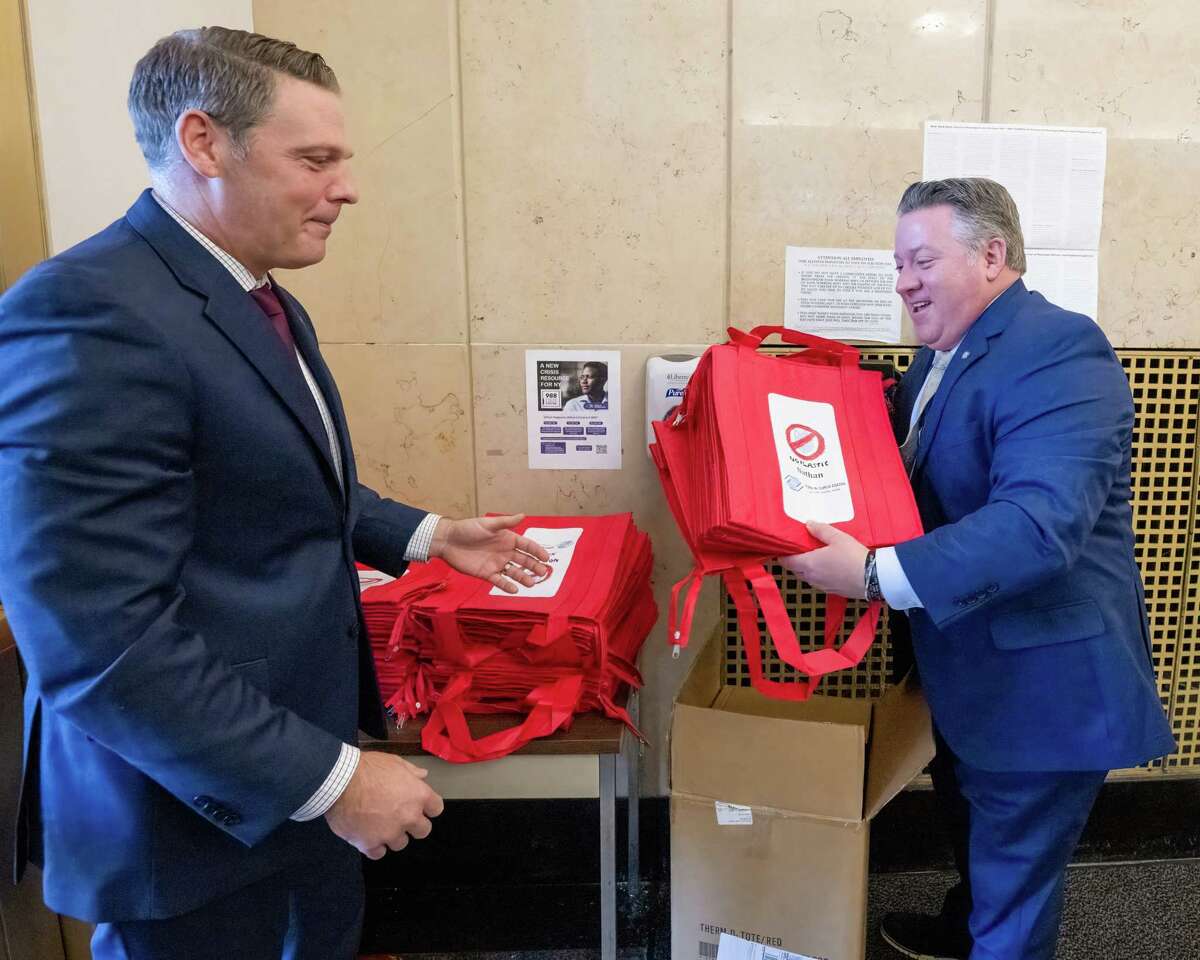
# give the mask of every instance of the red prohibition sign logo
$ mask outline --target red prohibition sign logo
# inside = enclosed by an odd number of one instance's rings
[[[825,441],[822,435],[813,428],[800,424],[793,424],[787,428],[786,435],[787,442],[792,452],[802,460],[811,461],[818,459],[825,451]]]

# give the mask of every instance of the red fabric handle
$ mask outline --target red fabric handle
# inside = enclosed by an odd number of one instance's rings
[[[856,348],[840,342],[780,326],[762,325],[754,327],[749,333],[730,327],[727,331],[731,342],[757,349],[768,336],[778,335],[783,342],[808,348],[837,357],[845,365],[857,365],[860,358],[859,352]]]
[[[495,759],[508,755],[534,739],[549,735],[570,722],[579,705],[583,680],[582,674],[571,675],[531,691],[525,699],[531,708],[523,722],[516,726],[476,739],[472,737],[463,709],[463,702],[471,685],[471,673],[459,673],[447,684],[422,731],[422,746],[428,752],[450,762],[461,763]]]
[[[807,676],[807,689],[798,695],[789,695],[786,699],[807,699],[819,679],[827,673],[856,666],[862,660],[874,639],[882,607],[880,602],[870,603],[841,648],[835,646],[844,622],[847,600],[834,594],[827,597],[824,637],[824,649],[806,653],[801,649],[775,580],[758,564],[744,564],[738,570],[725,572],[725,581],[737,608],[754,687],[773,696],[781,696],[778,688],[796,688],[796,683],[779,684],[765,680],[762,673],[758,613],[760,609],[779,658]]]
[[[668,613],[668,642],[683,647],[687,646],[699,592],[703,582],[703,571],[695,569],[672,587],[670,605]],[[682,620],[678,618],[678,599],[681,591],[686,584],[689,584],[685,598]]]

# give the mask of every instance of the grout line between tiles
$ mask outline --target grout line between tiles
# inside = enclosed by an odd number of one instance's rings
[[[463,306],[465,314],[465,337],[468,398],[466,403],[470,438],[470,461],[472,499],[471,514],[478,513],[480,498],[476,440],[475,387],[472,345],[470,268],[468,252],[466,168],[465,161],[465,128],[461,45],[462,23],[461,0],[455,0],[453,7],[453,19],[450,31],[451,54],[453,69],[452,85],[457,101],[458,134],[456,147],[459,179],[459,253],[463,292]]]

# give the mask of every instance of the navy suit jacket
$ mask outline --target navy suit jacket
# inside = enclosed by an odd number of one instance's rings
[[[294,337],[329,404],[344,465],[344,489],[335,475],[320,415],[300,371],[255,303],[221,264],[173,221],[146,191],[121,221],[31,271],[0,300],[0,595],[29,671],[25,708],[25,759],[18,865],[28,853],[43,864],[45,902],[58,911],[92,921],[174,916],[285,867],[315,862],[340,843],[322,818],[302,824],[288,819],[318,788],[358,729],[382,736],[383,718],[361,612],[354,558],[396,574],[403,570],[403,551],[424,512],[382,498],[358,484],[343,409],[309,319],[296,300],[280,291]]]
[[[1128,382],[1109,343],[1094,321],[1051,304],[1018,281],[995,300],[969,329],[927,410],[913,467],[913,488],[927,534],[897,546],[897,556],[924,608],[909,612],[915,657],[935,723],[955,753],[973,766],[990,771],[1101,770],[1135,765],[1173,751],[1174,743],[1156,690],[1142,584],[1134,557],[1130,473],[1133,408]],[[919,352],[897,393],[896,433],[904,432],[933,353],[927,348]]]

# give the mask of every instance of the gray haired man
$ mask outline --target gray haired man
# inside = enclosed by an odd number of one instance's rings
[[[1095,321],[1052,304],[1022,283],[1025,261],[1018,210],[1003,185],[972,178],[914,183],[902,196],[895,236],[896,285],[923,345],[899,386],[894,423],[926,534],[873,552],[832,526],[811,528],[828,546],[785,562],[816,587],[851,597],[881,599],[907,614],[913,652],[938,735],[934,782],[953,841],[961,878],[938,917],[893,913],[882,922],[883,937],[908,957],[984,960],[1053,960],[1062,908],[1065,870],[1108,769],[1134,766],[1173,751],[1174,743],[1156,689],[1143,591],[1134,556],[1130,480],[1133,403],[1120,363]]]

